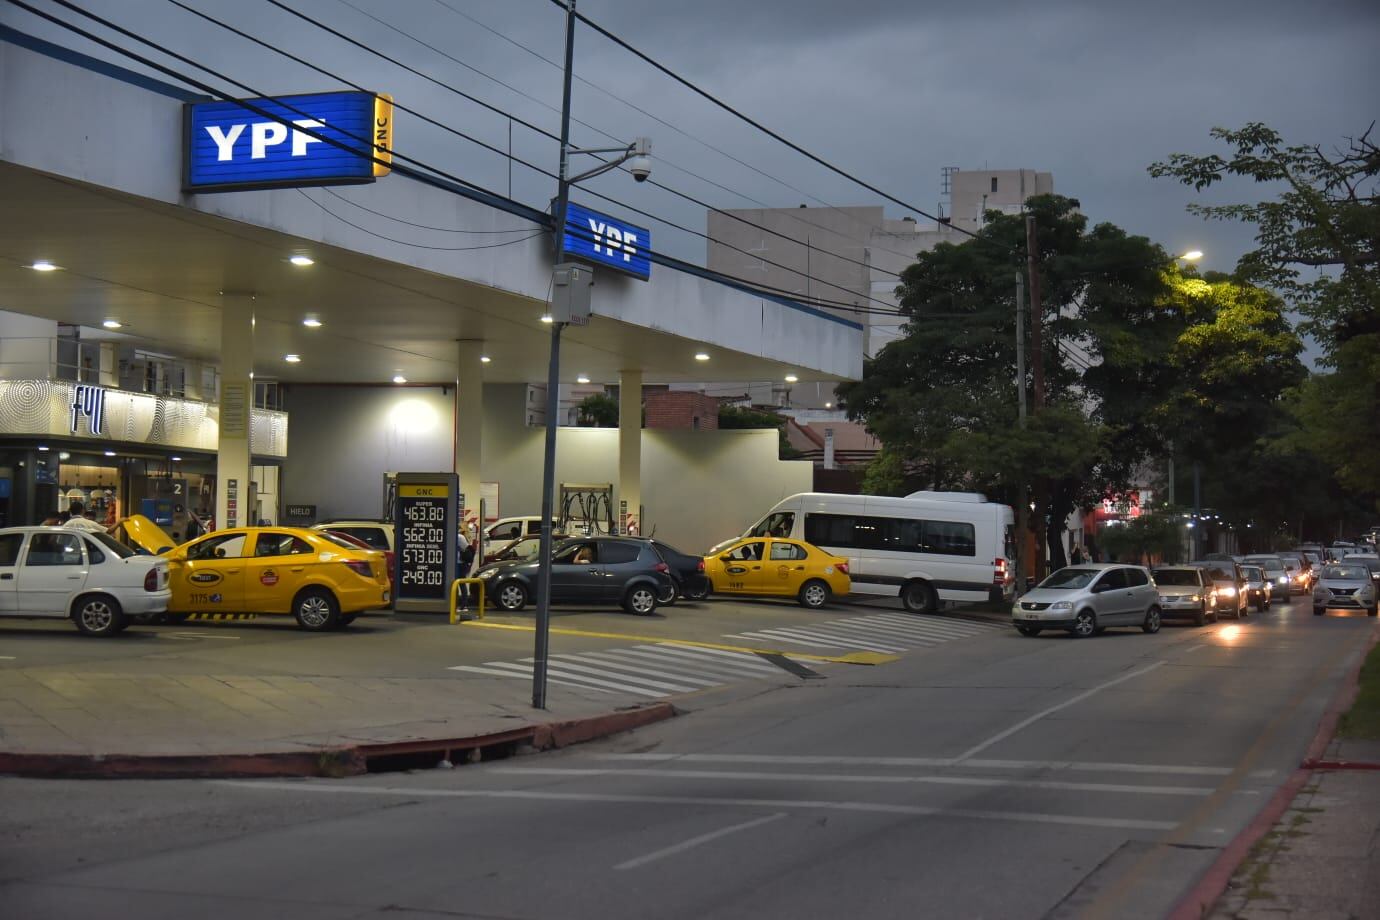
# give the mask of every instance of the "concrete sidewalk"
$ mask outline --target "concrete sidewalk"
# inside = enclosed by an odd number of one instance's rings
[[[1380,916],[1380,770],[1315,771],[1287,811],[1251,852],[1236,873],[1210,916],[1216,920],[1346,920]],[[1380,742],[1339,739],[1329,746],[1328,759],[1380,765]]]

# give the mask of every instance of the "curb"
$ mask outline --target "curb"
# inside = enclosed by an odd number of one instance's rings
[[[1354,701],[1359,688],[1359,675],[1369,653],[1380,641],[1380,631],[1373,631],[1356,664],[1348,673],[1327,707],[1300,767],[1294,770],[1257,815],[1221,852],[1197,883],[1178,901],[1167,916],[1172,920],[1199,920],[1207,915],[1225,892],[1232,877],[1252,848],[1274,825],[1288,809],[1299,792],[1311,778],[1314,769],[1327,769],[1321,759],[1334,735],[1341,715]],[[1332,769],[1380,769],[1380,765],[1357,764],[1347,767],[1332,767]]]
[[[464,737],[324,748],[313,752],[286,752],[162,755],[112,754],[57,754],[0,752],[0,774],[35,778],[90,779],[135,779],[311,777],[339,778],[381,771],[433,767],[439,763],[470,762],[508,756],[524,748],[547,750],[587,742],[659,722],[678,715],[671,703],[659,702],[584,718],[531,725],[509,731]]]

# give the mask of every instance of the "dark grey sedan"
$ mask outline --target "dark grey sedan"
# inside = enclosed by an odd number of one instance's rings
[[[552,604],[600,605],[618,602],[629,613],[648,615],[656,610],[659,597],[674,589],[665,563],[648,541],[613,537],[591,537],[565,540],[552,549]],[[540,562],[518,560],[489,565],[479,571],[478,577],[485,579],[487,595],[498,608],[508,611],[519,611],[536,598]]]

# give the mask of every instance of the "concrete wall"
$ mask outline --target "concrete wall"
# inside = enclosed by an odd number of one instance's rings
[[[284,466],[281,502],[317,504],[320,517],[380,514],[384,471],[430,471],[451,469],[453,389],[295,386],[288,391],[288,406],[293,418],[293,449]],[[694,553],[742,531],[782,497],[812,488],[812,467],[808,462],[778,460],[778,434],[774,431],[690,431],[644,430],[642,452],[643,530]],[[539,514],[544,431],[525,425],[523,385],[491,385],[486,387],[482,479],[499,482],[501,515]],[[617,483],[617,429],[561,428],[558,435],[557,482]]]
[[[0,311],[0,379],[49,379],[54,371],[52,358],[53,340],[57,334],[57,321],[6,311]]]

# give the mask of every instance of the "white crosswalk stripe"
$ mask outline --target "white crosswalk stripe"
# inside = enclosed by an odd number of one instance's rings
[[[727,638],[765,643],[786,648],[801,647],[835,650],[845,649],[891,653],[935,646],[950,641],[967,638],[1002,630],[1002,626],[969,620],[961,620],[919,615],[881,613],[801,625],[786,626],[728,635]]]
[[[720,686],[743,679],[786,676],[786,672],[750,653],[719,649],[651,644],[627,648],[614,648],[601,651],[551,655],[548,664],[548,678],[551,683],[603,693],[618,692],[653,698]],[[451,666],[448,670],[489,676],[531,680],[533,659],[528,657],[513,661],[490,661],[480,665]]]

